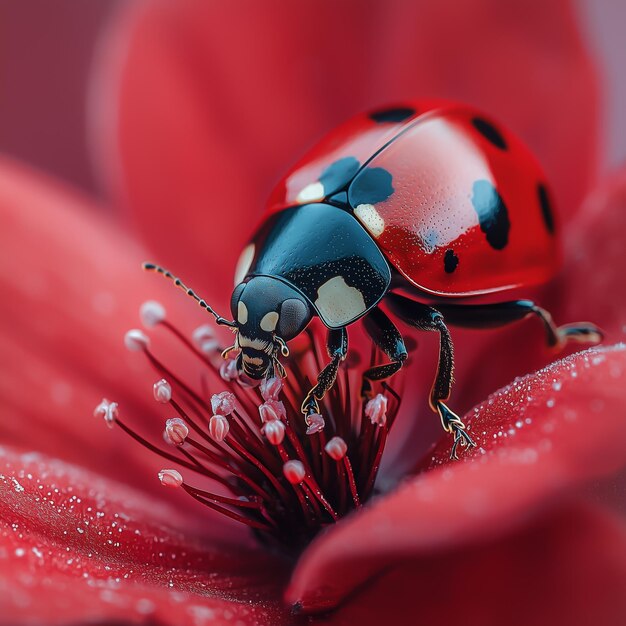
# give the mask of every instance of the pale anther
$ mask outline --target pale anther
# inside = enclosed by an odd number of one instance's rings
[[[140,318],[145,327],[152,328],[164,321],[166,314],[165,308],[159,302],[151,300],[143,303],[140,308]]]
[[[185,422],[180,418],[171,418],[166,421],[165,438],[168,443],[179,446],[183,444],[188,436],[189,430]]]
[[[276,377],[273,377],[262,381],[259,388],[263,399],[266,401],[271,400],[277,400],[280,393],[283,385],[281,379]]]
[[[106,399],[103,399],[94,411],[94,417],[100,418],[104,420],[109,428],[113,428],[116,419],[118,415],[118,402],[110,402]]]
[[[387,399],[383,394],[378,394],[368,402],[365,408],[365,414],[373,424],[380,426],[385,426],[387,419],[386,413],[387,411]]]
[[[304,418],[307,425],[306,435],[310,435],[322,432],[325,426],[325,421],[321,414],[313,413]]]
[[[304,479],[306,474],[304,466],[302,462],[297,460],[288,460],[283,466],[283,472],[288,481],[292,484],[297,484],[301,483]]]
[[[274,445],[279,445],[283,442],[285,435],[286,429],[284,423],[278,420],[266,422],[262,430],[265,435],[270,443]]]
[[[133,329],[127,332],[124,338],[124,342],[127,349],[131,351],[143,351],[148,349],[150,345],[149,339],[141,330]]]
[[[158,474],[159,479],[162,485],[167,487],[176,488],[180,487],[183,483],[183,477],[177,470],[173,469],[161,469]]]
[[[212,439],[219,442],[223,441],[226,437],[229,431],[230,426],[228,421],[225,416],[219,415],[213,415],[209,422],[209,433]]]
[[[325,447],[326,453],[334,460],[338,461],[344,458],[346,454],[347,450],[347,444],[341,437],[335,436],[329,440]]]
[[[235,409],[235,396],[232,392],[224,391],[218,394],[214,394],[211,398],[211,407],[214,414],[218,414],[226,416],[231,414]]]
[[[157,402],[165,404],[169,402],[172,396],[172,391],[171,386],[165,379],[161,379],[153,384],[153,394],[154,398]]]

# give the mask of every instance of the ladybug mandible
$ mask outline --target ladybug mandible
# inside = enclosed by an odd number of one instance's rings
[[[560,347],[568,341],[598,342],[602,334],[594,324],[586,323],[556,327],[549,313],[527,299],[485,304],[462,304],[462,299],[541,283],[553,276],[558,266],[559,250],[550,193],[541,168],[525,146],[509,132],[471,108],[446,102],[418,102],[357,116],[331,133],[306,155],[279,184],[271,196],[263,221],[239,259],[231,302],[232,322],[222,317],[166,270],[149,263],[143,267],[169,276],[222,324],[236,331],[235,344],[224,353],[238,349],[237,368],[254,380],[285,373],[278,357],[290,354],[286,343],[302,332],[315,315],[328,327],[327,347],[330,360],[301,405],[305,418],[319,411],[319,402],[335,382],[340,362],[347,356],[348,344],[347,326],[362,318],[367,332],[390,361],[363,372],[363,395],[371,393],[371,381],[384,381],[399,370],[408,356],[401,333],[380,306],[382,300],[397,318],[420,330],[440,333],[439,362],[429,404],[440,417],[444,430],[454,435],[453,458],[458,444],[474,445],[458,415],[448,408],[453,372],[453,345],[446,323],[468,327],[501,326],[535,315],[543,324],[549,346]]]

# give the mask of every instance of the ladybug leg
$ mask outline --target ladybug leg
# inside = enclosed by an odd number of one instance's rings
[[[529,300],[516,300],[507,302],[482,305],[440,305],[439,309],[450,324],[470,328],[485,328],[503,326],[523,319],[532,315],[537,317],[542,322],[546,335],[547,344],[556,349],[562,349],[568,342],[591,343],[599,343],[603,337],[602,331],[595,325],[587,322],[568,324],[558,327],[555,324],[550,313]]]
[[[331,388],[335,381],[341,361],[345,358],[348,348],[348,338],[346,329],[342,327],[338,329],[331,329],[328,334],[327,341],[327,351],[331,360],[318,375],[317,379],[317,383],[308,393],[301,405],[301,412],[306,416],[316,413],[320,413],[319,402]]]
[[[371,397],[371,381],[378,381],[387,379],[400,370],[408,355],[402,336],[394,324],[382,310],[377,307],[369,312],[363,319],[365,329],[374,342],[389,358],[391,362],[369,368],[364,372],[361,392],[364,397]]]
[[[475,443],[466,431],[466,427],[459,416],[455,413],[444,403],[450,396],[453,379],[454,363],[454,353],[452,339],[441,312],[431,307],[396,294],[388,294],[387,301],[394,312],[406,323],[420,330],[438,332],[440,339],[439,360],[437,370],[430,397],[430,408],[439,415],[444,431],[453,435],[454,439],[450,459],[458,460],[457,451],[458,446],[476,447]]]

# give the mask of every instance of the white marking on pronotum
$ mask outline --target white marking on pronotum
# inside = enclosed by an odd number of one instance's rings
[[[279,319],[279,314],[276,312],[269,312],[264,315],[260,322],[260,326],[263,331],[269,332],[273,332],[275,329]]]
[[[320,182],[314,182],[316,183],[311,183],[306,186],[300,191],[296,197],[296,201],[299,203],[314,202],[323,199],[325,196],[325,192],[323,184]]]
[[[350,287],[342,276],[336,276],[323,284],[318,290],[318,297],[315,303],[316,308],[324,320],[329,326],[336,327],[342,326],[352,321],[365,312],[367,308],[362,293],[354,287]]]
[[[248,311],[246,306],[244,302],[240,300],[238,303],[237,320],[239,324],[243,325],[247,323],[248,317]]]
[[[354,210],[355,215],[372,235],[377,238],[383,233],[385,226],[385,222],[383,218],[372,204],[359,204]]]
[[[234,281],[235,286],[242,282],[249,270],[253,260],[255,251],[255,247],[253,243],[250,243],[242,252],[236,266]]]

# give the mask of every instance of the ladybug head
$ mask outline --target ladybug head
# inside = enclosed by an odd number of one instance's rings
[[[231,311],[236,324],[237,339],[235,345],[241,349],[238,365],[248,377],[257,380],[274,375],[275,368],[280,376],[284,372],[278,360],[279,353],[286,357],[289,353],[286,343],[302,332],[312,318],[311,308],[305,298],[294,288],[275,278],[267,276],[254,276],[235,287],[231,300]]]

